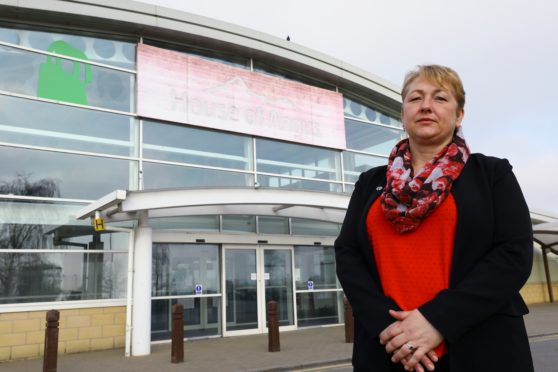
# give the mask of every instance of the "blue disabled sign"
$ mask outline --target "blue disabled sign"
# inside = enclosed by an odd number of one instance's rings
[[[200,284],[196,284],[195,287],[195,294],[202,294],[203,290],[203,286]]]
[[[308,290],[314,290],[314,283],[313,281],[309,281],[308,280],[307,285]]]

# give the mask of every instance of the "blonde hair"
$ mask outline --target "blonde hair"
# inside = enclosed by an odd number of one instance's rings
[[[439,65],[419,65],[416,69],[411,71],[406,74],[401,94],[403,101],[408,93],[410,84],[417,78],[422,77],[431,82],[450,91],[456,99],[458,112],[459,111],[464,108],[465,102],[465,93],[462,82],[458,74],[452,69],[448,67]]]

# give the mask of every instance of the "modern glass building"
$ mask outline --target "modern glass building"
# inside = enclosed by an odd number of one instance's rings
[[[371,167],[386,163],[390,149],[402,136],[399,88],[355,67],[295,44],[240,27],[178,11],[127,0],[113,2],[48,0],[26,3],[0,0],[0,315],[0,360],[38,356],[42,350],[45,309],[61,310],[59,353],[121,347],[130,355],[148,355],[151,343],[170,339],[172,304],[183,304],[186,338],[230,336],[266,332],[265,305],[270,299],[279,302],[280,324],[283,330],[342,323],[342,291],[336,279],[333,245],[358,174]],[[104,228],[91,223],[97,217]]]

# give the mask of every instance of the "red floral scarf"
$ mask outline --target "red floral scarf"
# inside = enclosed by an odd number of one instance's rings
[[[470,153],[460,128],[450,144],[446,146],[413,177],[413,173],[408,139],[401,140],[393,149],[389,158],[387,172],[387,184],[381,198],[382,209],[387,219],[391,222],[398,233],[403,233],[416,229],[424,219],[430,215],[436,207],[442,203],[448,195],[454,182],[460,174],[468,158]]]

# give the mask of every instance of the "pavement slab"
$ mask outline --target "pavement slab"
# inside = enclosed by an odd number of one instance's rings
[[[170,363],[171,349],[170,343],[152,344],[152,355],[140,357],[125,357],[123,349],[60,355],[58,359],[58,372],[140,372],[183,371],[220,372],[237,371],[258,372],[309,370],[319,371],[321,366],[350,363],[352,344],[344,342],[344,325],[310,328],[280,333],[281,352],[267,352],[267,334],[206,339],[185,341],[185,363],[175,364]],[[546,366],[558,366],[558,303],[552,304],[539,304],[530,306],[531,313],[524,317],[530,339],[537,372],[547,372]],[[42,359],[34,359],[0,363],[0,372],[29,372],[42,370]]]

